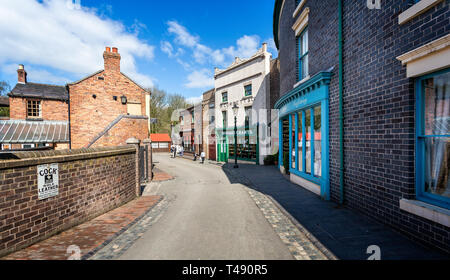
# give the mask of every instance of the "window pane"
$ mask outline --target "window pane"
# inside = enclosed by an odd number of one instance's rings
[[[292,127],[291,136],[292,140],[291,141],[292,145],[292,149],[291,153],[292,155],[291,157],[292,163],[291,165],[293,169],[296,169],[295,160],[296,156],[295,151],[295,133],[296,125],[295,118],[295,114],[293,114],[292,116],[291,114],[292,122]]]
[[[425,135],[446,135],[450,134],[450,73],[446,73],[444,74],[438,75],[424,81],[425,105]]]
[[[299,167],[298,169],[299,171],[303,171],[303,165],[302,158],[303,160],[302,145],[302,114],[300,111],[298,114],[297,112],[298,120],[298,163]]]
[[[308,55],[305,55],[302,59],[302,79],[308,76],[309,72],[308,61]]]
[[[449,198],[450,196],[450,183],[449,179],[450,171],[450,137],[434,137],[425,139],[426,162],[425,163],[425,192],[442,196]]]
[[[303,33],[302,37],[301,48],[302,52],[301,50],[301,55],[304,55],[307,51],[308,53],[308,30],[307,30]]]
[[[306,128],[306,155],[305,160],[306,158],[306,173],[311,174],[311,112],[308,108],[305,112],[306,114],[305,122]]]
[[[321,177],[322,173],[321,172],[321,155],[322,157],[321,149],[322,145],[321,138],[321,106],[318,106],[314,108],[314,152],[315,150],[314,157],[314,176],[319,177]]]

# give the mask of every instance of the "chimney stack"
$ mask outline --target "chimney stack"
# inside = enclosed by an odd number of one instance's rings
[[[263,51],[263,52],[267,52],[267,43],[263,43],[262,47]]]
[[[105,72],[120,72],[120,63],[121,57],[119,53],[118,54],[118,49],[115,47],[112,48],[112,53],[110,47],[106,47],[106,49],[103,55],[104,59],[104,66]]]
[[[25,84],[27,83],[27,74],[24,68],[24,65],[22,64],[20,64],[18,70],[17,69],[18,77],[18,83]]]

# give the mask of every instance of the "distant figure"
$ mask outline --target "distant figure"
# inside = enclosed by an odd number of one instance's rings
[[[200,156],[202,161],[200,162],[203,164],[204,164],[205,158],[206,157],[205,152],[202,151]]]
[[[194,157],[193,161],[196,161],[198,156],[198,154],[194,152]]]
[[[180,148],[180,153],[181,157],[183,157],[184,149],[184,148],[182,145]]]

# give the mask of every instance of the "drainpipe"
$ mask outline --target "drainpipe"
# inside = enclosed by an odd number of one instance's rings
[[[68,121],[69,143],[69,150],[73,149],[72,148],[71,135],[71,123],[70,106],[70,92],[69,87],[66,83],[66,88],[68,96]]]
[[[338,33],[339,39],[339,139],[340,161],[340,204],[344,204],[344,136],[344,126],[343,103],[343,0],[338,0],[338,12],[339,16],[338,20],[339,22],[339,35]]]

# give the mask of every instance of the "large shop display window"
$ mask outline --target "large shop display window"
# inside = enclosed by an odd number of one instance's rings
[[[450,182],[449,178],[450,174],[450,69],[419,78],[416,83],[417,95],[417,119],[416,136],[417,150],[416,165],[417,169],[416,180],[417,199],[449,209],[450,209]]]
[[[304,175],[312,176],[316,178],[320,178],[322,174],[322,144],[321,140],[322,120],[322,110],[320,104],[313,107],[302,110],[291,115],[291,121],[292,135],[291,143],[297,143],[297,146],[291,145],[292,152],[291,161],[291,171],[296,171],[301,173]]]

